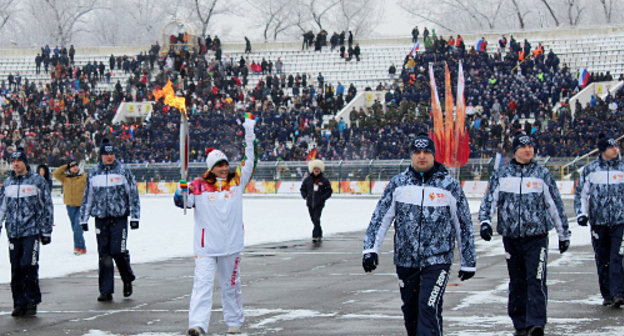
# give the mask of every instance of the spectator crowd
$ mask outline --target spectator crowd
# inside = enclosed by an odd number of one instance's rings
[[[460,61],[464,68],[471,157],[490,157],[496,153],[509,151],[514,130],[523,129],[535,138],[537,155],[574,157],[594,149],[599,134],[620,135],[624,110],[624,94],[622,90],[601,100],[598,96],[585,106],[576,105],[574,119],[567,99],[580,90],[575,75],[551,50],[546,54],[540,44],[533,50],[526,39],[521,45],[511,35],[509,43],[499,41],[498,51],[488,53],[484,38],[467,49],[462,37],[443,39],[434,33],[425,37],[425,50],[409,54],[401,68],[391,71],[391,84],[377,88],[387,89],[386,98],[367,109],[352,110],[345,119],[331,117],[358,93],[353,84],[326,83],[322,75],[288,73],[280,60],[250,61],[250,51],[238,59],[221,53],[219,38],[207,38],[183,48],[172,47],[163,54],[157,42],[147,52],[132,56],[110,56],[109,65],[94,61],[80,67],[74,64],[75,49],[44,47],[34,60],[37,70],[43,64],[45,72],[50,74],[50,82],[38,85],[12,73],[0,87],[0,159],[6,162],[15,147],[24,147],[31,161],[56,167],[73,160],[97,161],[96,149],[103,138],[108,138],[117,144],[119,159],[127,163],[144,163],[177,162],[178,156],[179,111],[158,101],[150,119],[138,124],[124,123],[113,125],[111,121],[121,101],[153,101],[153,92],[171,79],[178,96],[185,96],[190,119],[191,161],[203,162],[207,147],[220,147],[233,160],[242,159],[241,122],[246,111],[257,115],[256,132],[259,144],[258,158],[263,161],[284,160],[305,160],[311,149],[318,149],[318,157],[328,160],[400,159],[408,156],[408,142],[414,135],[431,128],[428,65],[434,63],[437,83],[443,83],[443,65],[448,64],[454,79]],[[117,82],[112,91],[96,91],[98,81],[109,81],[111,71],[127,72],[128,80],[124,83]],[[344,45],[345,37],[335,33],[330,39],[332,49]],[[264,75],[256,85],[248,86],[248,76],[251,70]],[[304,40],[304,48],[320,43],[325,46],[323,35],[310,38]],[[329,116],[329,124],[323,124],[324,116]],[[347,45],[354,45],[350,33]],[[600,79],[608,78],[609,74],[599,74]]]

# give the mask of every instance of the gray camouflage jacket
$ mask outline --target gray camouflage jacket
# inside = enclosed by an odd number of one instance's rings
[[[504,237],[515,238],[538,236],[546,233],[555,226],[560,240],[569,240],[570,236],[567,219],[557,185],[551,173],[545,168],[532,161],[528,164],[522,165],[513,160],[497,171],[491,178],[480,208],[479,215],[480,222],[490,224],[495,211],[498,209],[498,219],[497,232]]]
[[[589,222],[593,225],[601,225],[612,226],[624,224],[624,163],[619,159],[606,161],[600,156],[596,160],[585,166],[581,175],[579,183],[575,190],[575,198],[574,203],[577,216],[585,215],[589,218]]]
[[[29,236],[44,235],[51,235],[53,224],[53,206],[49,188],[45,179],[29,170],[24,176],[17,176],[13,171],[5,180],[0,190],[0,230],[1,228],[1,221],[5,222],[7,234],[8,238],[20,238]]]
[[[456,239],[460,253],[460,270],[476,272],[476,255],[474,245],[474,236],[469,207],[463,191],[458,181],[451,177],[446,168],[436,161],[432,172],[428,172],[428,176],[422,176],[411,167],[391,179],[375,209],[364,240],[363,253],[373,252],[377,253],[391,224],[394,222],[394,262],[397,266],[413,268],[442,264],[452,264]]]
[[[87,223],[90,216],[98,218],[119,217],[130,216],[130,220],[139,220],[140,216],[140,204],[138,192],[134,177],[130,170],[116,160],[112,165],[105,165],[101,162],[89,172],[83,196],[83,200],[80,210],[80,223],[83,224]]]

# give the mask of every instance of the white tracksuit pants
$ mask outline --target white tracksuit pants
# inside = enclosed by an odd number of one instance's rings
[[[189,327],[199,326],[205,331],[208,330],[211,314],[215,271],[218,271],[218,276],[220,285],[224,319],[227,326],[233,326],[240,327],[244,321],[244,315],[242,305],[242,296],[239,265],[240,261],[240,252],[232,255],[213,257],[206,257],[196,256],[195,261],[196,266],[194,276],[194,281],[189,311]]]

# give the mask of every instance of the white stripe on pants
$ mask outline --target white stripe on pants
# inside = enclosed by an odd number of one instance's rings
[[[221,295],[224,318],[226,325],[240,327],[244,321],[244,315],[242,305],[242,296],[239,265],[240,261],[240,253],[230,255],[215,257],[208,257],[196,256],[195,261],[196,266],[194,276],[194,281],[189,311],[189,327],[198,326],[207,332],[211,315],[214,280],[215,271],[218,271],[218,276],[221,289]]]

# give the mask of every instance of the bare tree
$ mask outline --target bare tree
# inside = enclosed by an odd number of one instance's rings
[[[125,3],[126,13],[131,17],[134,27],[140,31],[135,30],[137,36],[142,36],[151,37],[158,36],[160,34],[163,24],[167,21],[163,22],[162,18],[166,16],[162,6],[158,5],[163,1],[147,0],[134,0],[130,1],[126,0],[120,2]]]
[[[38,24],[45,25],[51,29],[48,32],[50,38],[62,45],[69,44],[75,34],[81,32],[86,31],[85,26],[87,17],[97,8],[98,0],[77,0],[73,1],[53,0],[35,0],[31,2],[31,13],[36,17]]]
[[[365,35],[373,31],[380,19],[383,15],[384,5],[383,1],[373,0],[339,0],[340,14],[336,21],[343,26],[342,28],[346,31],[351,30],[357,36]],[[371,13],[375,13],[375,15],[371,15]]]
[[[598,0],[601,4],[603,9],[606,22],[606,23],[610,24],[611,22],[613,7],[613,0]]]
[[[497,28],[504,22],[509,10],[505,8],[505,0],[425,0],[415,1],[404,0],[399,3],[404,10],[413,15],[449,31],[459,31],[469,28],[490,29]],[[458,20],[457,17],[462,17],[462,20]]]
[[[552,8],[548,2],[548,0],[541,0],[541,1],[547,9],[549,12],[552,18],[555,23],[555,26],[559,26],[560,25],[559,21],[554,12]]]
[[[579,5],[580,1],[574,0],[564,0],[565,5],[567,6],[568,20],[570,25],[573,26],[577,26],[579,22],[584,8]]]
[[[7,23],[14,13],[14,0],[3,0],[1,1],[0,2],[0,29],[2,29]]]
[[[293,8],[291,0],[268,0],[263,2],[259,2],[255,0],[247,0],[247,4],[253,9],[252,14],[257,23],[256,26],[263,28],[263,36],[265,41],[268,41],[271,36],[275,41],[278,35],[284,31],[296,25],[297,21],[292,19],[293,12],[291,9]]]
[[[516,17],[517,17],[520,29],[524,29],[525,28],[524,15],[526,14],[523,14],[518,4],[517,0],[511,0],[512,3],[515,11]]]
[[[307,4],[308,9],[314,23],[318,26],[319,30],[324,30],[323,24],[323,20],[325,16],[329,11],[340,3],[340,0],[304,0]]]
[[[205,36],[207,32],[210,21],[217,15],[224,13],[226,10],[223,8],[217,6],[220,0],[211,0],[207,1],[203,0],[193,0],[194,7],[195,11],[195,15],[200,22],[201,26],[201,36]]]

